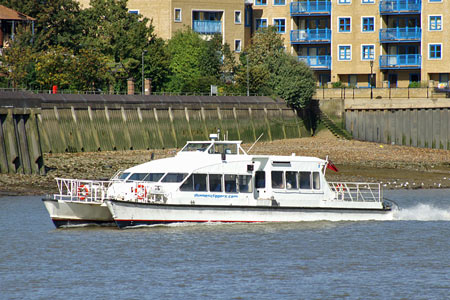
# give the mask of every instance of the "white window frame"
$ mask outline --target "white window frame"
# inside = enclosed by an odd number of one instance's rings
[[[428,55],[428,59],[434,61],[442,60],[443,58],[443,44],[441,43],[428,43],[427,48]],[[430,49],[430,45],[440,45],[440,51],[441,55],[440,58],[431,58],[430,55],[431,54]]]
[[[260,28],[268,28],[269,26],[268,19],[266,18],[256,18],[254,19],[255,21],[255,30],[258,30]],[[259,27],[258,29],[258,20],[265,20],[266,22],[266,26],[264,27]]]
[[[443,26],[444,24],[443,19],[443,15],[437,14],[432,14],[434,15],[429,15],[428,18],[428,31],[431,32],[443,31]],[[439,29],[432,30],[430,29],[431,25],[431,17],[440,17],[441,19],[441,28]]]
[[[361,60],[364,61],[368,61],[375,60],[376,55],[375,54],[375,44],[361,44]],[[363,50],[364,46],[372,46],[373,48],[373,58],[364,58],[364,54]]]
[[[128,13],[133,14],[139,15],[139,9],[130,9],[129,8]]]
[[[350,44],[338,44],[337,47],[337,55],[338,61],[342,61],[347,62],[352,61],[352,45]],[[348,46],[349,48],[350,58],[348,59],[341,59],[340,54],[340,47],[345,47],[343,46]]]
[[[182,22],[182,8],[174,8],[174,22]],[[176,15],[177,15],[176,13],[178,9],[180,13],[179,14],[180,18],[178,19],[176,19]]]
[[[353,0],[337,0],[337,4],[340,5],[351,5],[352,1]],[[344,2],[341,2],[342,1]]]
[[[242,43],[241,39],[235,39],[234,42],[234,50],[236,53],[240,53],[242,50]],[[237,42],[239,43],[239,49],[236,48]]]
[[[375,0],[361,0],[361,3],[362,5],[375,4]]]
[[[242,24],[242,12],[239,10],[235,10],[234,13],[234,24]],[[236,22],[236,18],[238,12],[239,16],[239,22]]]
[[[376,31],[376,27],[375,16],[361,16],[361,33],[365,33],[363,34],[370,33],[375,33]],[[374,29],[373,31],[364,31],[363,28],[364,24],[363,23],[363,19],[366,18],[371,18],[373,19],[373,23]]]

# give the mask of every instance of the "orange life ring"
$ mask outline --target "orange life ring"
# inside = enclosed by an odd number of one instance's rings
[[[147,197],[147,190],[143,184],[139,184],[135,189],[134,191],[137,197],[137,199],[142,200]]]
[[[80,200],[85,200],[89,194],[89,192],[88,188],[84,185],[83,184],[79,186],[77,190],[77,195]]]

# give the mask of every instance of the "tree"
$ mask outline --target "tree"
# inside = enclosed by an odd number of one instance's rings
[[[128,77],[141,78],[141,56],[144,50],[146,50],[155,38],[153,26],[148,19],[138,15],[129,13],[127,7],[127,0],[91,0],[89,8],[81,11],[81,15],[83,26],[83,36],[82,43],[85,48],[97,50],[107,56],[111,57],[112,61],[121,65],[128,72]],[[140,87],[140,81],[137,81],[137,86]]]
[[[220,73],[220,60],[221,56],[217,42],[222,37],[214,37],[211,41],[206,41],[201,38],[199,34],[188,28],[187,29],[176,32],[172,38],[168,43],[168,49],[170,56],[170,63],[169,68],[171,73],[168,84],[166,86],[166,90],[173,92],[208,92],[211,85],[217,84]]]
[[[19,12],[27,15],[36,19],[35,26],[35,35],[33,38],[33,45],[36,51],[45,50],[52,46],[58,45],[68,48],[77,48],[81,37],[81,24],[79,21],[80,15],[80,10],[78,2],[74,0],[58,0],[46,1],[24,0],[0,0],[0,4],[4,5]],[[22,40],[29,42],[31,39],[31,32],[26,32],[27,38]]]
[[[251,93],[259,93],[279,96],[285,100],[287,104],[295,108],[305,108],[311,100],[315,90],[315,81],[312,71],[303,63],[298,61],[292,56],[286,53],[283,47],[283,41],[272,26],[268,28],[258,31],[252,39],[252,44],[240,55],[241,65],[237,75],[237,82],[241,87],[246,84],[247,68],[247,60],[249,65],[249,89]]]
[[[169,73],[169,68],[170,60],[168,51],[167,46],[163,40],[159,38],[154,38],[150,43],[148,47],[146,48],[147,52],[144,58],[144,69],[145,77],[152,79],[152,91],[161,91],[168,81],[170,72]]]
[[[72,78],[73,71],[71,70],[73,67],[73,52],[69,49],[58,46],[56,47],[51,47],[37,58],[36,66],[37,76],[37,82],[45,88],[50,89],[54,85],[55,85],[62,89],[65,88],[69,88]]]
[[[1,57],[1,71],[8,79],[12,83],[12,87],[16,88],[19,87],[25,87],[32,86],[35,81],[35,66],[36,54],[30,46],[26,47],[17,47],[15,42],[9,47],[4,49],[3,53]]]

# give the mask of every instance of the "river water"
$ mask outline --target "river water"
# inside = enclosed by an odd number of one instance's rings
[[[225,299],[450,299],[450,190],[385,191],[385,197],[395,200],[403,209],[397,213],[395,221],[373,222],[314,222],[271,224],[210,224],[178,225],[122,230],[111,228],[87,228],[55,229],[39,197],[0,197],[0,299]]]

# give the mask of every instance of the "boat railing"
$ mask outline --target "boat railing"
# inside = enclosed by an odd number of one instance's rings
[[[107,195],[107,190],[112,181],[85,180],[76,179],[54,178],[57,182],[58,189],[58,193],[53,195],[54,200],[91,202],[98,203],[102,203],[106,199]]]
[[[341,201],[360,202],[382,202],[383,197],[380,183],[361,183],[339,182],[329,182],[330,188],[336,194],[335,200]]]

